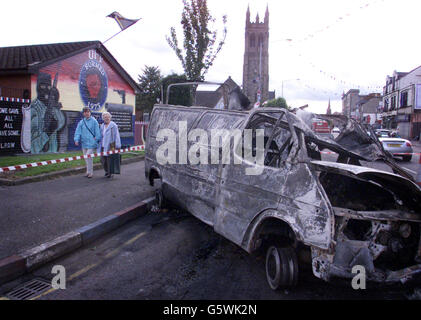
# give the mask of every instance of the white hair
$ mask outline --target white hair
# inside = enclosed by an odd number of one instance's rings
[[[104,119],[104,116],[108,115],[110,118],[111,120],[112,117],[110,113],[108,112],[103,112],[102,115],[102,119]]]

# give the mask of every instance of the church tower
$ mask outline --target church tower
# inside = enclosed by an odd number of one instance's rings
[[[261,103],[268,99],[269,71],[268,57],[269,23],[269,15],[268,6],[266,9],[264,21],[260,22],[258,13],[255,22],[250,22],[250,10],[248,6],[246,14],[245,41],[245,47],[243,69],[243,91],[253,105],[260,100]]]

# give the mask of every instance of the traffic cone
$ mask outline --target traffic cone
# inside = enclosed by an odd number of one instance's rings
[[[421,188],[421,155],[420,153],[419,161],[419,165],[418,172],[416,178],[416,182]]]

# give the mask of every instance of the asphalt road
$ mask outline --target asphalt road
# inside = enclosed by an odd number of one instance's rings
[[[200,299],[227,300],[235,299],[248,300],[290,300],[303,299],[320,300],[341,299],[351,300],[380,299],[393,300],[421,298],[420,284],[397,285],[384,287],[368,282],[366,290],[353,290],[350,281],[338,281],[327,283],[313,276],[309,266],[300,265],[300,276],[298,286],[293,289],[273,292],[266,283],[263,257],[248,254],[240,248],[216,234],[213,229],[186,213],[171,210],[167,212],[151,213],[118,229],[88,246],[78,250],[14,281],[0,287],[0,298],[29,279],[40,278],[50,281],[54,275],[51,272],[54,265],[63,265],[66,271],[66,289],[50,290],[36,297],[37,300],[109,299],[122,299],[157,300],[161,299],[178,300]],[[415,156],[411,163],[406,165],[419,165]],[[374,167],[380,168],[381,163],[372,163]],[[90,188],[82,179],[84,188]],[[139,181],[133,180],[133,184],[138,186]],[[138,172],[138,168],[134,168],[133,175]],[[134,187],[132,197],[136,194]]]
[[[109,299],[170,300],[229,300],[233,299],[250,300],[282,300],[377,299],[391,299],[395,300],[419,297],[415,286],[390,286],[383,288],[376,284],[367,283],[367,290],[353,290],[349,281],[327,283],[314,277],[308,267],[301,265],[299,282],[297,288],[273,292],[266,283],[263,257],[248,254],[240,248],[214,233],[212,229],[189,214],[173,210],[169,212],[151,213],[121,228],[91,244],[7,285],[0,288],[0,298],[26,281],[35,278],[50,279],[54,276],[51,272],[54,265],[61,265],[65,267],[67,280],[66,289],[50,290],[34,299],[39,300]]]
[[[414,152],[419,154],[413,155],[410,162],[403,161],[401,157],[396,157],[395,160],[397,164],[405,169],[415,178],[420,167],[419,161],[420,157],[419,153],[421,153],[421,146],[415,145],[417,146],[413,146]],[[393,173],[392,169],[386,164],[381,161],[372,162],[368,162],[362,161],[361,164],[365,166]],[[326,154],[322,154],[322,160],[331,161],[336,161],[338,155]]]

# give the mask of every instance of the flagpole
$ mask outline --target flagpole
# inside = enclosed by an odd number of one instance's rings
[[[110,40],[116,36],[124,30],[126,29],[123,29],[121,30],[109,38],[103,42],[103,44]]]
[[[122,29],[118,32],[103,42],[103,44],[110,40],[122,32],[122,31],[126,30],[132,26],[138,21],[142,18],[138,18],[140,19],[136,19],[138,20],[127,27],[123,29]]]

